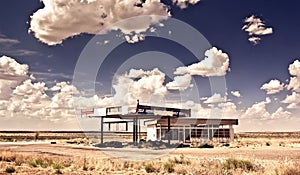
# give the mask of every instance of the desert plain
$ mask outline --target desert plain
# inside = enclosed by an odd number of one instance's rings
[[[232,175],[243,174],[260,175],[264,174],[277,175],[296,175],[300,174],[300,132],[294,132],[286,133],[263,132],[259,133],[236,133],[234,142],[228,144],[224,144],[213,142],[207,143],[213,146],[213,148],[200,147],[166,148],[153,149],[140,146],[132,147],[115,148],[111,147],[97,147],[95,142],[90,140],[80,133],[73,134],[59,133],[41,133],[37,134],[33,133],[14,134],[10,133],[1,133],[0,154],[0,174],[89,174],[188,174],[195,175],[206,174],[210,175],[221,174]]]

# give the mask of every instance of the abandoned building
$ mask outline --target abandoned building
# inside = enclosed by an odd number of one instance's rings
[[[91,110],[81,110],[81,117],[93,117],[100,118],[100,142],[103,143],[104,133],[115,132],[132,135],[133,142],[137,142],[141,139],[152,140],[152,141],[159,140],[171,142],[179,142],[188,143],[192,141],[213,140],[225,142],[233,141],[234,137],[234,130],[233,125],[238,125],[238,119],[223,119],[201,118],[197,118],[197,116],[191,116],[191,109],[184,109],[163,107],[142,105],[140,105],[138,101],[137,106],[124,106],[101,108],[95,108]],[[141,138],[141,132],[146,133],[146,138]]]

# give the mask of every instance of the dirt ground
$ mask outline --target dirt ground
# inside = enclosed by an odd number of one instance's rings
[[[0,151],[10,151],[24,154],[33,155],[33,154],[40,155],[58,156],[71,157],[75,158],[78,157],[86,157],[109,158],[116,158],[128,160],[146,160],[168,156],[176,155],[180,155],[182,154],[188,157],[197,158],[204,158],[208,159],[221,158],[229,158],[229,157],[245,159],[273,160],[282,160],[286,159],[293,160],[300,160],[300,147],[262,147],[225,148],[227,147],[209,149],[211,148],[202,149],[196,148],[183,148],[169,149],[157,150],[133,148],[98,148],[91,146],[64,144],[36,143],[0,143]]]

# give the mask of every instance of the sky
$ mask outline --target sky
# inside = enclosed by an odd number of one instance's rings
[[[117,105],[135,105],[138,98],[141,103],[186,108],[192,108],[193,117],[210,117],[235,118],[239,119],[239,125],[234,128],[238,131],[299,131],[300,117],[300,60],[299,40],[300,20],[299,2],[295,0],[282,1],[260,0],[225,0],[101,0],[31,0],[25,1],[7,0],[0,3],[0,130],[80,130],[81,124],[77,119],[78,110]]]

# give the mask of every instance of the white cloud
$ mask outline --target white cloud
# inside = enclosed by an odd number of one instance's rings
[[[284,103],[288,104],[290,105],[286,108],[298,108],[298,104],[300,103],[300,94],[299,94],[296,92],[292,92],[292,93],[291,95],[287,95],[286,98],[281,102]]]
[[[292,64],[290,64],[288,69],[290,74],[291,75],[294,77],[290,77],[290,81],[288,85],[287,84],[287,89],[290,90],[297,91],[295,92],[300,92],[300,62],[299,60],[295,60]]]
[[[275,94],[281,92],[284,88],[284,84],[282,83],[278,80],[274,79],[275,80],[270,80],[270,82],[266,83],[259,89],[264,90],[268,93],[266,94]]]
[[[211,114],[211,108],[205,108],[201,106],[201,104],[193,102],[194,101],[188,101],[184,103],[183,102],[182,106],[172,106],[175,107],[179,107],[191,109],[191,116],[193,117],[206,118],[210,116]]]
[[[244,114],[243,113],[242,118],[256,119],[260,119],[264,120],[269,118],[270,117],[270,113],[266,110],[266,105],[272,102],[271,101],[271,100],[268,96],[265,100],[254,104],[246,110]]]
[[[0,57],[0,100],[7,100],[12,92],[12,88],[13,89],[17,86],[23,81],[27,78],[28,70],[29,69],[28,65],[24,64],[20,64],[13,59],[9,57],[5,56],[1,56],[3,57]]]
[[[13,45],[21,43],[20,42],[19,40],[15,39],[8,38],[4,37],[6,38],[0,37],[0,45],[2,45],[6,47],[11,47]]]
[[[191,75],[187,74],[186,75],[180,76],[176,76],[174,77],[174,81],[167,83],[166,86],[168,89],[175,90],[181,90],[181,91],[186,89],[190,86],[192,78]]]
[[[119,104],[136,104],[136,100],[139,99],[145,103],[150,103],[154,101],[160,101],[164,97],[167,92],[167,88],[164,85],[165,78],[165,74],[160,71],[160,70],[156,68],[150,71],[130,70],[128,75],[119,76],[118,75],[116,84],[113,87],[115,91],[114,99],[114,103]],[[138,80],[134,80],[129,77],[134,77],[137,76],[140,78]],[[136,72],[140,72],[139,74]]]
[[[241,95],[239,91],[231,91],[231,94],[236,97],[241,97]]]
[[[37,11],[31,16],[30,27],[29,31],[34,33],[34,36],[40,40],[40,41],[49,45],[54,45],[62,43],[63,40],[83,33],[95,34],[104,33],[112,29],[120,29],[126,36],[130,35],[135,36],[129,41],[136,41],[135,35],[143,32],[147,30],[151,24],[158,24],[162,19],[166,19],[170,15],[166,6],[158,0],[146,0],[145,2],[134,0],[125,0],[127,1],[119,0],[43,0],[44,6],[43,8]],[[113,24],[124,19],[137,16],[141,16],[143,15],[160,15],[160,17],[154,16],[138,21],[128,21],[125,23],[121,23],[116,26],[112,27]],[[106,29],[106,31],[102,30]]]
[[[181,67],[177,68],[174,74],[186,74],[188,73],[192,75],[199,75],[204,77],[215,76],[224,76],[229,69],[229,56],[221,50],[219,50],[215,47],[213,47],[213,48],[206,51],[204,60],[186,67]]]
[[[54,87],[50,88],[46,87],[45,82],[31,82],[34,80],[31,75],[28,75],[28,65],[18,63],[15,59],[8,57],[4,56],[0,58],[0,89],[1,93],[0,108],[0,116],[6,120],[13,119],[23,121],[29,120],[38,121],[46,120],[49,122],[56,122],[58,121],[63,122],[72,120],[76,120],[73,102],[73,94],[76,94],[76,88],[68,83],[64,82],[57,83]],[[55,89],[56,91],[51,96],[46,93],[50,89]]]
[[[291,117],[292,115],[292,113],[288,111],[286,111],[281,107],[279,107],[275,112],[271,114],[270,118],[273,119],[279,119],[286,118],[286,119]]]
[[[242,116],[243,119],[252,120],[269,121],[267,120],[285,119],[289,119],[292,115],[292,113],[288,111],[286,111],[281,107],[277,108],[277,110],[272,113],[271,113],[267,110],[266,105],[271,103],[271,100],[268,96],[265,100],[254,104],[246,110],[246,111]]]
[[[248,33],[250,37],[249,38],[248,40],[252,43],[254,44],[258,44],[261,39],[260,36],[271,34],[273,33],[273,29],[270,27],[266,27],[265,23],[258,17],[256,17],[253,15],[251,16],[246,18],[244,21],[246,24],[242,27],[242,31],[243,30]]]
[[[254,45],[259,44],[259,43],[261,39],[261,38],[253,36],[251,37],[249,37],[248,40],[250,42],[254,44]]]
[[[296,103],[291,103],[285,108],[290,109],[298,109],[300,106]]]
[[[43,91],[47,90],[47,87],[45,87],[45,83],[43,82],[39,82],[32,84],[31,79],[28,79],[24,81],[23,84],[20,85],[15,88],[13,92],[14,94],[23,96],[26,95],[35,93],[37,91]]]
[[[196,4],[201,1],[199,0],[173,0],[173,3],[180,7],[182,9],[187,8],[189,4],[195,5]]]
[[[52,97],[50,105],[51,109],[74,109],[74,100],[73,95],[77,94],[78,92],[76,88],[72,85],[66,82],[59,82],[61,83],[57,83],[53,89],[57,90],[58,88],[59,92],[57,93]]]
[[[20,64],[13,59],[9,57],[5,56],[1,56],[3,57],[0,57],[0,73],[5,75],[18,76],[26,76],[28,72],[28,65],[24,64]]]
[[[129,43],[135,43],[141,41],[145,39],[145,36],[142,34],[135,34],[133,35],[125,35],[125,40]]]
[[[41,54],[36,51],[24,49],[16,49],[8,48],[10,49],[2,50],[3,53],[7,55],[18,56],[25,56],[36,55]]]
[[[222,103],[218,104],[218,107],[221,108],[222,115],[223,117],[221,118],[239,118],[241,112],[237,110],[237,107],[235,103],[231,102],[224,102],[226,103]]]
[[[15,47],[15,45],[22,43],[17,39],[7,37],[7,36],[0,33],[0,52],[5,55],[16,56],[23,56],[34,55],[38,54],[38,52],[26,49],[18,48]]]
[[[220,103],[228,101],[226,99],[226,97],[222,97],[220,94],[216,93],[214,94],[210,97],[209,97],[203,102],[208,104],[215,103]]]
[[[102,107],[120,104],[136,104],[136,100],[139,99],[144,103],[152,104],[161,100],[167,106],[187,108],[191,108],[193,117],[234,118],[239,118],[241,126],[237,126],[244,131],[250,127],[244,124],[251,125],[251,128],[260,129],[264,128],[269,123],[276,123],[276,128],[273,127],[274,130],[280,130],[277,126],[282,126],[277,123],[285,120],[287,123],[294,124],[293,128],[297,127],[294,123],[298,121],[297,114],[287,111],[281,106],[271,113],[267,108],[267,104],[272,105],[270,98],[266,98],[265,100],[252,105],[245,110],[241,109],[233,102],[229,101],[224,97],[219,94],[215,94],[207,98],[203,98],[205,104],[202,107],[201,104],[190,101],[182,104],[176,103],[171,104],[163,100],[168,93],[167,88],[164,84],[165,78],[165,74],[156,68],[152,70],[131,70],[127,73],[118,77],[114,87],[116,94],[112,97],[100,97],[96,95],[88,98],[79,96],[77,89],[71,84],[67,82],[60,82],[53,86],[48,87],[42,82],[37,82],[31,79],[26,70],[18,72],[13,69],[9,71],[11,75],[25,77],[19,84],[14,86],[9,94],[9,98],[0,100],[0,124],[3,129],[3,123],[14,121],[13,123],[22,122],[27,125],[33,127],[29,129],[57,128],[64,129],[68,127],[77,128],[75,109],[76,105],[90,107]],[[287,96],[283,103],[289,104],[287,108],[296,108],[300,100],[300,96],[296,91]],[[174,78],[173,83],[189,84],[182,80],[184,76],[178,79]],[[10,62],[16,67],[20,66],[14,59],[10,58]],[[8,78],[3,80],[3,86],[11,80]],[[23,126],[13,124],[9,127],[16,127],[25,128]],[[233,94],[239,91],[232,91]],[[5,64],[4,68],[10,64]],[[281,128],[286,129],[283,125]],[[203,107],[208,105],[211,107]],[[69,125],[72,122],[73,126]],[[15,80],[13,76],[11,79]],[[190,75],[185,76],[190,77]]]
[[[132,78],[140,78],[148,74],[147,71],[142,70],[144,69],[130,69],[128,74],[126,74],[127,77]]]

